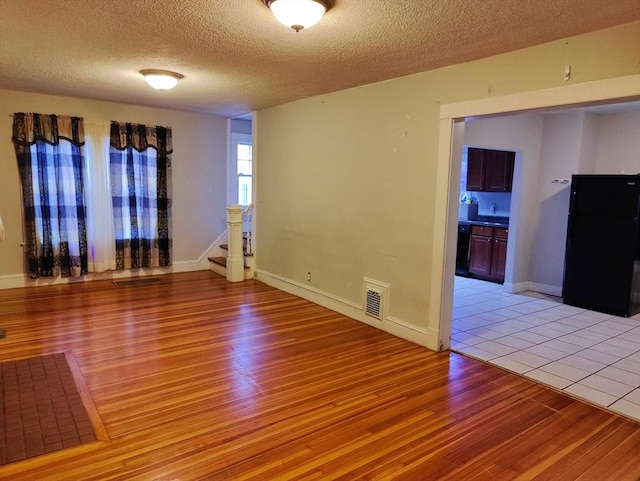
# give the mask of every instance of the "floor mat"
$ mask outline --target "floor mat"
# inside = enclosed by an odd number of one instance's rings
[[[9,463],[94,441],[96,437],[88,414],[84,406],[65,355],[62,353],[0,363],[0,465]]]

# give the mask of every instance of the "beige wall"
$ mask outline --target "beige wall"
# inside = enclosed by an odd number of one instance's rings
[[[32,112],[81,116],[88,120],[116,120],[168,126],[172,127],[174,151],[172,158],[174,263],[178,265],[196,261],[226,228],[225,219],[227,121],[221,117],[73,98],[0,90],[0,211],[6,231],[6,238],[0,245],[0,279],[23,274],[22,227],[21,204],[18,170],[11,140],[12,119],[9,115],[15,112]]]
[[[286,104],[258,112],[256,165],[259,180],[257,193],[258,269],[301,286],[308,286],[331,297],[357,305],[362,304],[362,280],[365,276],[391,284],[390,316],[409,326],[426,329],[429,323],[430,295],[435,270],[432,263],[435,186],[438,146],[440,105],[449,103],[565,85],[562,75],[565,63],[572,64],[572,84],[638,74],[638,45],[640,41],[640,23],[634,23],[482,60]],[[312,272],[312,281],[307,283],[307,272]]]

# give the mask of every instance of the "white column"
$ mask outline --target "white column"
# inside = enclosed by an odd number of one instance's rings
[[[243,234],[242,230],[243,208],[239,205],[228,205],[227,210],[228,238],[228,243],[229,247],[228,252],[226,268],[227,272],[227,280],[230,282],[240,282],[244,280]]]

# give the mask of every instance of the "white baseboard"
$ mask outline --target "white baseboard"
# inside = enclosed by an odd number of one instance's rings
[[[544,294],[560,297],[562,296],[562,286],[550,285],[532,282],[529,282],[529,290],[530,290]]]
[[[141,276],[161,275],[171,273],[189,272],[209,269],[209,263],[208,258],[214,254],[219,255],[219,246],[226,240],[227,234],[226,229],[205,251],[197,260],[179,261],[175,262],[169,267],[165,268],[145,269],[117,271],[107,271],[99,273],[92,272],[80,278],[66,278],[58,277],[31,279],[27,274],[13,274],[0,276],[0,290],[4,289],[30,287],[45,285],[57,285],[98,280],[103,280],[122,279]]]
[[[562,286],[549,285],[527,281],[525,282],[517,283],[513,284],[509,283],[503,283],[503,291],[510,293],[517,293],[529,290],[540,293],[550,295],[561,297],[562,293]]]
[[[199,261],[183,261],[179,262],[175,262],[172,266],[164,268],[143,268],[134,270],[128,269],[121,271],[107,271],[100,273],[90,273],[85,276],[77,278],[63,277],[62,276],[32,279],[28,275],[18,274],[0,276],[0,289],[20,288],[50,285],[60,285],[99,280],[115,280],[146,276],[154,276],[172,273],[188,272],[202,270],[206,270],[208,267],[201,268]]]
[[[380,321],[364,314],[362,306],[351,301],[318,289],[281,276],[260,270],[256,270],[256,278],[267,285],[305,299],[309,301],[379,329],[422,346],[432,349],[437,345],[438,333],[411,324],[391,316],[387,316],[384,320]]]
[[[506,292],[515,294],[516,293],[525,291],[529,289],[529,284],[528,282],[516,283],[514,284],[505,282],[504,284],[503,282],[503,290]]]

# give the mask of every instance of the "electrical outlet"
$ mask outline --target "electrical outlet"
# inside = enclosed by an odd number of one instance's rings
[[[307,274],[307,281],[310,282],[311,282],[312,278],[311,279],[311,274],[310,270]]]

